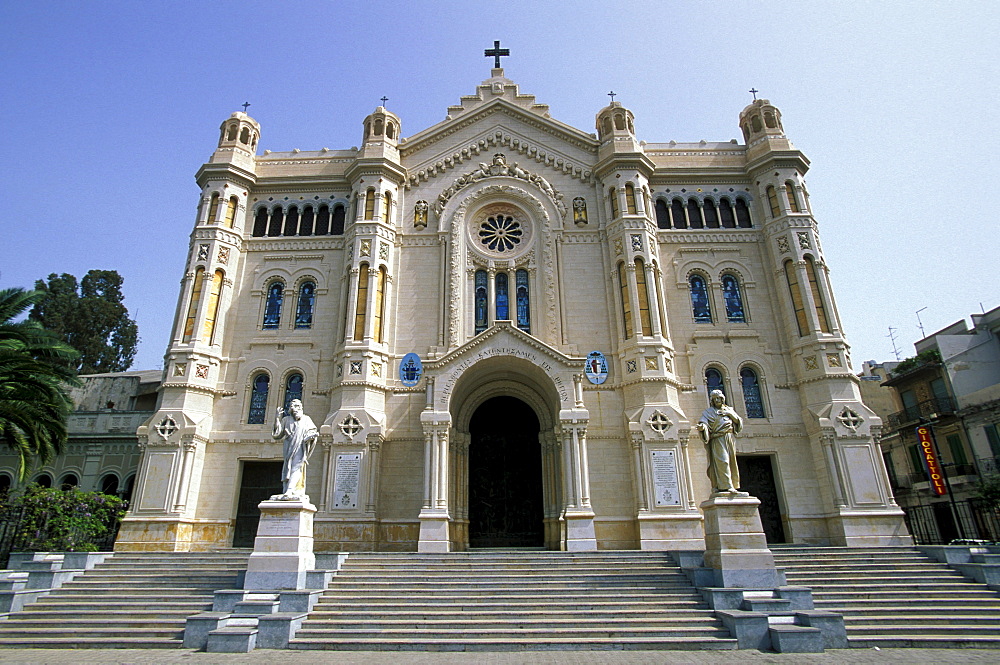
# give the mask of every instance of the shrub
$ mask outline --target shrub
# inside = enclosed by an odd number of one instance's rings
[[[33,483],[21,493],[11,496],[9,502],[12,509],[22,508],[23,513],[15,538],[14,551],[95,551],[107,546],[108,540],[116,534],[119,523],[125,513],[127,504],[123,499],[98,492],[87,492],[74,488],[62,490],[42,487]]]

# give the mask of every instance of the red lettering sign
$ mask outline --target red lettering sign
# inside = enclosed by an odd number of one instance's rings
[[[926,467],[931,486],[936,495],[940,496],[947,493],[947,489],[943,479],[943,473],[937,459],[934,447],[932,433],[929,427],[925,426],[920,426],[916,428],[918,443],[921,447],[924,457]]]

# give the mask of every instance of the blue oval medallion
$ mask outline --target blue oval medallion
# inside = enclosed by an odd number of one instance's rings
[[[423,368],[419,356],[412,352],[405,355],[402,360],[399,367],[399,373],[400,379],[404,386],[412,387],[418,384],[423,373]]]
[[[588,354],[586,359],[585,374],[588,380],[593,384],[600,385],[606,381],[608,374],[607,362],[604,355],[598,351],[593,351]]]

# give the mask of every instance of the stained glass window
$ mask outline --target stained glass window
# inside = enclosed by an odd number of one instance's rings
[[[752,228],[752,223],[749,208],[745,200],[739,197],[736,201],[735,210],[736,214],[737,224],[740,228]]]
[[[719,210],[721,222],[721,226],[724,228],[736,228],[736,223],[734,213],[731,202],[725,198],[720,201]]]
[[[740,372],[742,389],[747,418],[766,418],[761,391],[757,375],[751,368],[745,367]]]
[[[338,205],[334,207],[331,221],[330,234],[333,235],[344,235],[344,230],[346,213],[344,205]]]
[[[626,204],[626,209],[628,214],[637,214],[637,208],[635,191],[634,186],[630,183],[625,184]]]
[[[709,228],[720,228],[718,213],[715,202],[711,199],[705,199],[703,207],[705,226]]]
[[[261,373],[256,376],[253,383],[248,420],[248,424],[263,424],[265,419],[269,386],[269,376],[265,373]]]
[[[726,394],[722,374],[717,368],[708,368],[705,372],[706,385],[709,396],[713,390],[719,390]]]
[[[772,218],[776,218],[781,215],[781,212],[774,186],[767,186],[766,193]]]
[[[674,228],[681,229],[685,229],[688,227],[684,208],[684,204],[682,200],[678,198],[674,198],[671,204],[671,216]]]
[[[740,288],[738,280],[733,276],[728,274],[723,276],[722,281],[722,289],[726,310],[727,320],[731,322],[746,323],[746,317]]]
[[[712,323],[712,318],[707,285],[704,279],[698,275],[694,275],[689,278],[693,316],[696,323]]]
[[[658,229],[670,229],[670,213],[666,202],[662,199],[657,199],[655,206],[655,215]]]
[[[637,258],[635,262],[636,272],[636,278],[638,297],[638,309],[641,331],[644,336],[651,336],[652,334],[649,300],[649,296],[644,263],[641,258]]]
[[[517,327],[526,332],[530,333],[530,308],[528,283],[528,274],[527,270],[521,269],[516,271],[516,298],[517,320]]]
[[[292,400],[297,399],[301,401],[303,393],[303,379],[302,375],[297,373],[289,376],[286,382],[285,392],[284,407],[287,411]]]
[[[505,272],[500,272],[495,276],[496,308],[496,320],[509,320],[508,276]]]
[[[200,303],[203,285],[205,271],[203,267],[198,267],[195,272],[192,288],[192,293],[185,324],[184,337],[185,342],[191,341],[195,328],[195,324]]]
[[[298,329],[306,329],[311,328],[313,319],[313,310],[315,299],[315,284],[312,282],[305,282],[300,286],[296,311],[295,327]]]
[[[364,339],[366,320],[369,282],[369,266],[366,262],[359,265],[357,296],[355,312],[354,330],[353,337],[354,341],[361,341]]]
[[[787,260],[784,264],[786,276],[786,280],[788,284],[799,335],[802,336],[806,335],[809,330],[809,326],[806,314],[804,300],[803,300],[796,270],[791,260]]]
[[[616,188],[612,187],[609,192],[609,196],[613,218],[617,218],[619,215],[619,209],[617,197],[617,193]]]
[[[696,199],[689,198],[687,208],[689,225],[692,229],[704,227],[701,209]]]
[[[631,338],[633,334],[632,315],[632,308],[629,296],[625,267],[624,263],[619,263],[618,270],[619,283],[623,314],[624,334],[626,339]]]
[[[269,288],[265,306],[265,311],[262,329],[267,330],[278,329],[280,324],[281,312],[283,302],[284,290],[284,284],[281,282],[273,282]]]
[[[487,274],[485,270],[480,270],[475,273],[475,333],[478,334],[485,331],[488,325],[488,311]]]
[[[822,332],[830,333],[830,322],[819,287],[815,263],[811,257],[807,257],[806,266],[810,289],[814,302],[816,312]]]

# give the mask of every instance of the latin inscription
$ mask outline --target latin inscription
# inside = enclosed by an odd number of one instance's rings
[[[663,506],[680,505],[680,501],[675,454],[674,450],[657,450],[651,452],[653,480],[656,506]]]
[[[336,458],[336,467],[334,481],[334,508],[341,509],[357,508],[361,459],[361,454],[338,454]]]

